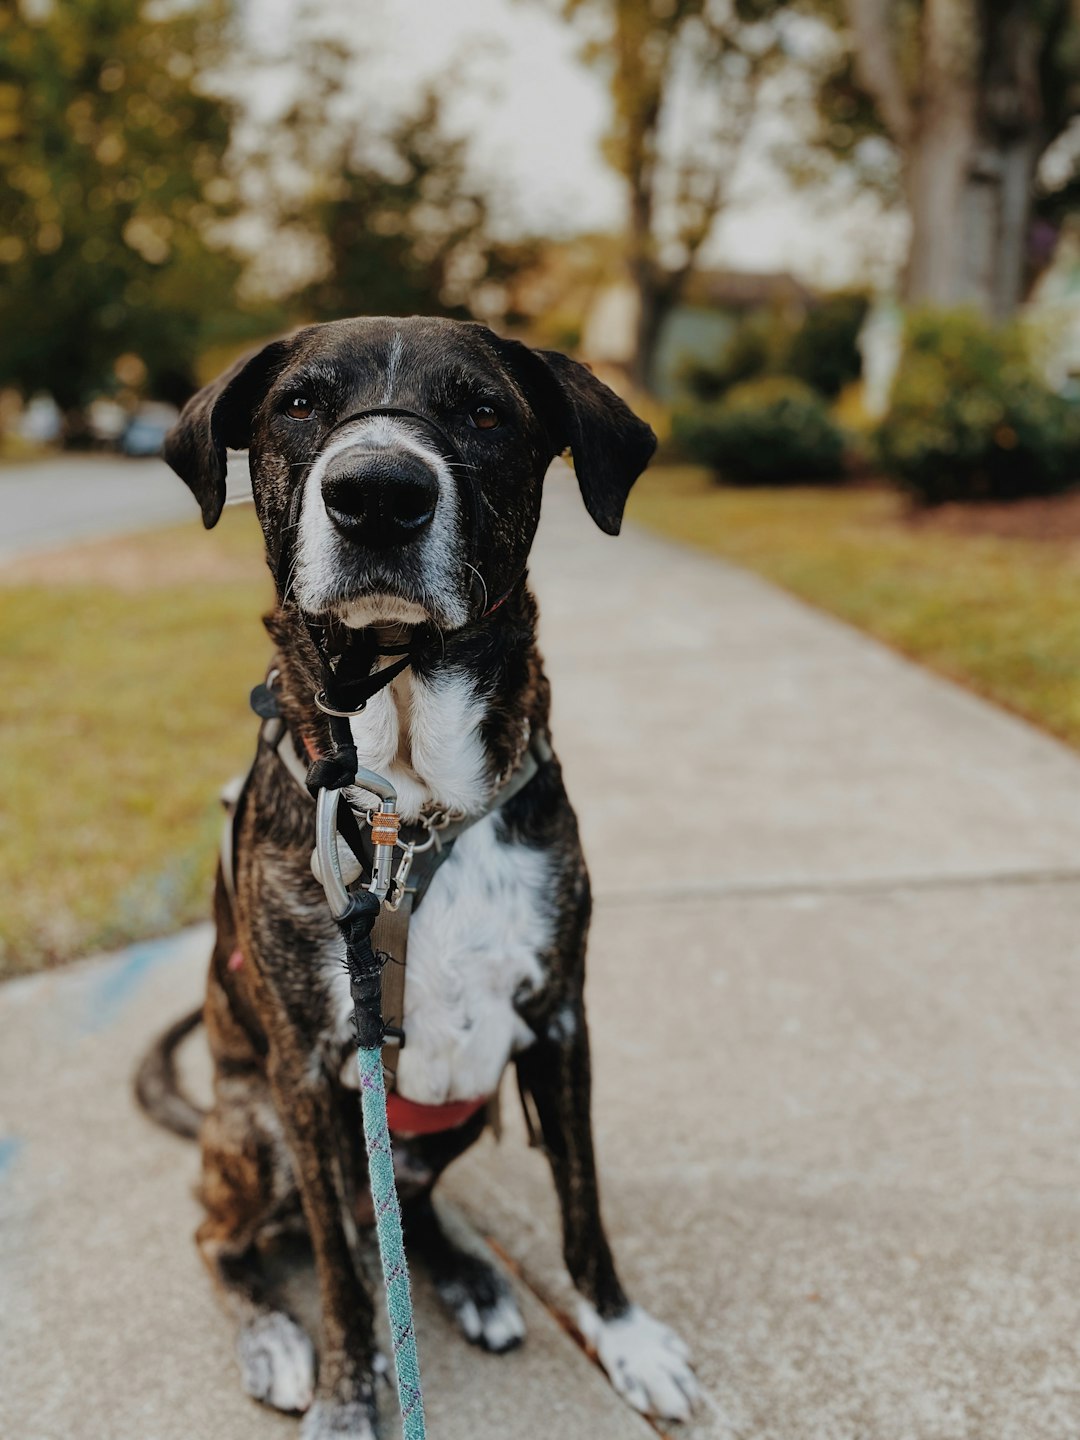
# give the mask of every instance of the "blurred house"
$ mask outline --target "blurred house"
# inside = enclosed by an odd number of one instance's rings
[[[662,400],[673,400],[682,388],[679,378],[688,363],[714,364],[740,321],[748,314],[768,308],[795,322],[802,319],[814,302],[814,293],[789,273],[704,270],[691,275],[681,299],[665,319],[652,364],[653,392]],[[610,282],[597,293],[582,325],[581,352],[586,361],[606,367],[627,367],[633,353],[637,308],[636,292],[627,280]]]

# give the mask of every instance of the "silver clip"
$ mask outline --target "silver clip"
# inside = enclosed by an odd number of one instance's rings
[[[337,843],[337,815],[339,803],[346,803],[342,791],[323,789],[318,791],[316,815],[316,849],[320,876],[332,914],[338,919],[348,911],[351,898],[343,877]],[[386,778],[364,768],[357,768],[356,785],[377,795],[383,803],[381,809],[392,810],[396,807],[396,790]],[[368,889],[381,900],[385,898],[390,882],[390,868],[393,846],[375,846],[374,851],[374,872]]]
[[[406,884],[412,865],[416,846],[411,843],[399,841],[399,846],[403,852],[402,858],[398,865],[393,878],[393,886],[384,903],[387,909],[393,912],[398,910],[406,892]]]

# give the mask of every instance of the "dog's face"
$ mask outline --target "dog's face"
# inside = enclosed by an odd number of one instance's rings
[[[197,495],[207,527],[216,523],[225,499],[226,448],[249,448],[254,498],[282,600],[292,598],[307,615],[359,627],[381,622],[428,623],[452,631],[490,609],[523,573],[539,516],[543,477],[553,457],[569,446],[586,506],[600,528],[617,534],[627,494],[653,452],[656,437],[617,397],[584,367],[562,356],[501,339],[482,326],[445,320],[363,318],[308,327],[246,358],[190,400],[166,441],[165,458]]]

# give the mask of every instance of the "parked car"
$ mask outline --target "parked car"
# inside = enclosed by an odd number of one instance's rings
[[[123,454],[133,457],[144,457],[160,455],[166,434],[180,414],[175,406],[162,402],[146,402],[138,407],[120,438],[119,447]]]
[[[63,415],[53,397],[45,393],[34,394],[27,403],[15,428],[20,437],[34,444],[49,445],[57,443],[63,434]]]
[[[117,400],[101,396],[94,399],[86,408],[86,427],[88,435],[100,447],[111,450],[117,447],[130,419],[127,411]]]

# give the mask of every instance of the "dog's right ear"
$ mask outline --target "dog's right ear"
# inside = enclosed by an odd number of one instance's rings
[[[220,376],[191,397],[165,438],[163,452],[165,460],[191,490],[200,504],[204,526],[209,530],[218,522],[226,495],[227,448],[244,449],[250,444],[252,419],[268,389],[272,378],[291,352],[293,340],[284,338],[242,358]]]

